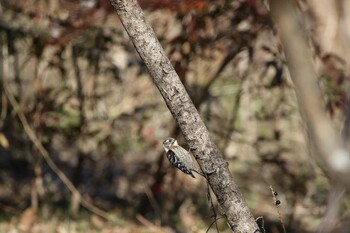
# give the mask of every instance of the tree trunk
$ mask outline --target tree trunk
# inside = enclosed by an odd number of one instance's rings
[[[146,66],[154,82],[164,99],[168,107],[181,130],[190,148],[197,160],[203,171],[207,176],[210,185],[217,198],[219,205],[226,216],[229,224],[232,230],[237,233],[253,233],[259,230],[254,218],[234,180],[228,168],[228,164],[223,158],[221,153],[215,144],[211,141],[208,131],[179,78],[171,64],[149,24],[146,23],[143,11],[138,4],[136,0],[110,0],[113,6],[116,10],[124,27],[132,41],[136,49]]]

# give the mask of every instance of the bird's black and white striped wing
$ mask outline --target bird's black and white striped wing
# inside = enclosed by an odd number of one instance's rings
[[[176,150],[176,154],[180,157],[181,155],[181,161],[186,165],[187,165],[188,170],[192,171],[190,172],[192,173],[193,171],[204,177],[205,177],[204,173],[200,170],[194,165],[194,160],[192,158],[191,153],[186,150],[182,147],[178,146],[175,150]]]
[[[195,177],[192,172],[190,167],[187,167],[185,162],[189,159],[184,156],[188,156],[185,154],[181,154],[185,152],[188,153],[187,151],[183,149],[184,151],[180,150],[183,148],[179,147],[175,147],[177,148],[170,148],[166,154],[168,159],[172,165],[179,169],[186,174],[190,175],[195,178]],[[185,157],[185,161],[183,160]],[[178,157],[180,156],[181,158]]]

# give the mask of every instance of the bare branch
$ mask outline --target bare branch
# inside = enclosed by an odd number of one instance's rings
[[[93,213],[105,219],[113,222],[115,220],[109,215],[104,211],[100,209],[84,198],[78,190],[64,173],[56,164],[52,158],[51,158],[49,153],[44,147],[37,136],[34,130],[30,126],[24,114],[14,96],[10,90],[8,83],[7,85],[7,80],[3,79],[4,90],[6,95],[14,110],[18,116],[22,124],[24,130],[28,137],[32,142],[46,162],[52,170],[60,179],[66,186],[72,194],[80,199],[82,205],[87,209]]]
[[[339,212],[340,202],[342,197],[344,193],[344,191],[343,187],[338,184],[335,184],[331,187],[328,198],[327,208],[323,217],[323,219],[319,227],[318,232],[319,233],[327,233],[332,232],[333,229],[337,222],[337,217]]]
[[[208,181],[216,196],[220,205],[228,220],[230,226],[233,231],[237,233],[246,232],[253,232],[260,231],[240,191],[234,181],[228,167],[216,145],[210,139],[209,134],[195,107],[161,46],[152,29],[145,21],[144,14],[142,10],[135,0],[110,0],[117,12],[125,29],[132,41],[137,51],[147,67],[151,77],[159,90],[173,116],[180,128],[186,140],[202,169],[208,178]]]
[[[275,0],[270,0],[271,13],[277,26],[286,57],[291,77],[294,83],[297,97],[304,121],[306,123],[311,144],[314,148],[317,155],[316,159],[325,172],[331,179],[344,185],[350,190],[350,157],[348,151],[343,145],[342,138],[329,119],[326,115],[322,102],[322,96],[317,81],[317,77],[312,60],[312,56],[305,37],[302,32],[302,28],[299,22],[299,18],[296,12],[296,8],[290,0],[283,1]]]

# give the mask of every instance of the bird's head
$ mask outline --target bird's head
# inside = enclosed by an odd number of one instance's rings
[[[163,141],[163,147],[166,152],[173,146],[178,146],[177,140],[173,138],[169,138]]]

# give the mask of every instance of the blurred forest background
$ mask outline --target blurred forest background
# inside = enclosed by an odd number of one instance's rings
[[[186,147],[178,128],[113,10],[108,0],[0,0],[0,73],[1,81],[0,146],[0,232],[87,232],[205,232],[212,221],[206,196],[206,181],[202,178],[193,179],[170,166],[163,152],[162,141],[169,136],[180,138],[180,144]],[[279,208],[288,232],[315,232],[326,209],[329,187],[328,180],[310,157],[303,125],[279,40],[264,1],[253,0],[138,0],[145,12],[147,20],[152,26],[209,130],[213,139],[224,153],[225,158],[255,217],[264,216],[267,232],[282,232],[275,204],[269,186],[273,186],[281,202]],[[339,7],[333,1],[315,0],[299,0],[300,19],[305,25],[327,112],[340,129],[344,118],[349,78],[345,52],[340,45]],[[341,202],[339,221],[350,217],[350,199]],[[114,221],[107,221],[86,202],[108,212]],[[61,172],[67,176],[81,194],[72,195]],[[220,219],[218,223],[221,232],[230,232],[224,220]]]

